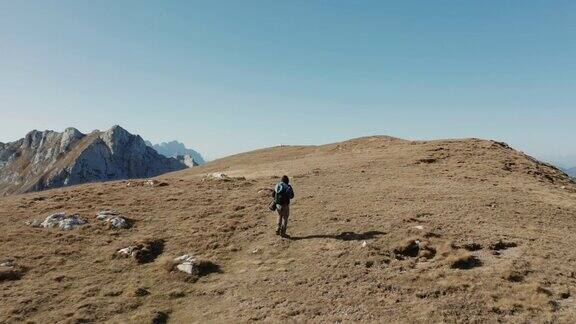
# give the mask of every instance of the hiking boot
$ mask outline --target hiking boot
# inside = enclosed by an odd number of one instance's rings
[[[281,234],[281,230],[279,229],[277,229],[275,233],[276,233],[276,235],[280,236]]]

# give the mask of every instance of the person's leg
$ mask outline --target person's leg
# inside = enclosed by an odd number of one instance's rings
[[[276,235],[280,235],[281,233],[282,226],[283,222],[283,217],[282,206],[278,205],[277,204],[277,209],[278,217],[277,226]]]
[[[282,224],[281,231],[281,235],[285,237],[287,229],[289,217],[289,205],[285,205],[287,206],[283,206]]]

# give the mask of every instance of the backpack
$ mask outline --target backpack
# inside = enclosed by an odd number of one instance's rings
[[[276,204],[283,205],[288,205],[290,202],[290,198],[291,200],[294,196],[293,191],[290,185],[281,182],[276,185],[275,189],[275,193],[274,200]]]

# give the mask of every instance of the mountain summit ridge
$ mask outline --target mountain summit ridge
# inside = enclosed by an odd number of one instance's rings
[[[116,124],[106,132],[94,131],[88,134],[84,134],[74,128],[67,128],[61,133],[50,130],[42,131],[34,130],[30,132],[23,138],[17,141],[0,145],[0,194],[22,193],[85,183],[135,178],[153,177],[167,172],[180,170],[186,168],[184,164],[175,159],[165,157],[148,147],[139,135],[134,135]]]

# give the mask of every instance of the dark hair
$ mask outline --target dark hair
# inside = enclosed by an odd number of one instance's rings
[[[285,176],[282,176],[282,182],[287,183],[285,184],[289,184],[289,179],[287,175],[283,175]]]

